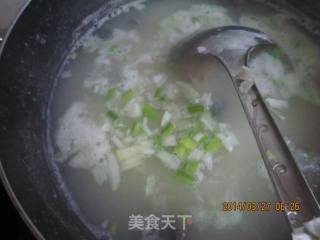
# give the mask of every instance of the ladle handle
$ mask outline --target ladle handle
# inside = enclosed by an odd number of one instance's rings
[[[305,223],[320,215],[320,208],[305,178],[299,169],[292,154],[289,149],[273,118],[265,104],[255,84],[251,87],[247,93],[241,93],[241,92],[237,84],[235,84],[239,95],[255,137],[260,151],[269,174],[280,199],[285,205],[285,209],[278,209],[284,211],[287,215],[290,224],[293,229],[300,227]],[[280,208],[283,206],[281,203]]]

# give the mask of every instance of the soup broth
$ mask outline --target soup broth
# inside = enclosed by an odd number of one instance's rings
[[[240,102],[227,72],[219,62],[213,59],[204,59],[186,74],[177,73],[167,60],[170,50],[183,39],[198,31],[226,25],[241,25],[256,28],[269,34],[278,44],[289,59],[283,59],[278,52],[266,50],[256,55],[249,64],[260,91],[300,162],[312,169],[311,181],[319,171],[319,165],[313,160],[318,154],[318,148],[306,142],[319,139],[319,131],[315,131],[311,140],[306,140],[306,134],[295,134],[300,124],[292,119],[295,112],[308,107],[310,112],[316,112],[320,104],[320,96],[314,80],[319,74],[316,66],[320,58],[320,49],[312,37],[299,27],[292,17],[262,3],[250,1],[235,2],[195,0],[134,1],[119,8],[119,15],[107,20],[102,20],[98,27],[80,39],[76,49],[71,51],[58,79],[52,104],[53,141],[55,156],[66,184],[79,208],[88,221],[110,232],[114,239],[176,239],[182,236],[186,239],[290,239],[290,232],[283,213],[275,210],[277,198]],[[175,230],[164,226],[168,214],[173,219]],[[243,203],[243,209],[231,209],[227,203]],[[147,227],[151,215],[159,226]],[[138,216],[145,223],[137,227]],[[287,60],[294,66],[287,68]],[[181,221],[186,215],[186,225]],[[316,192],[318,184],[313,181]]]

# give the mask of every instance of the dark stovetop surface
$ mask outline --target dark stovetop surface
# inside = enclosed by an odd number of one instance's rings
[[[1,231],[1,235],[6,236],[8,236],[6,238],[14,240],[33,240],[37,239],[33,236],[13,205],[3,186],[1,182],[0,183],[0,201]]]

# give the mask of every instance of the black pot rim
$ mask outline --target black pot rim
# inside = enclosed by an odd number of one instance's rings
[[[0,160],[0,175],[1,181],[10,199],[18,213],[21,218],[35,238],[39,240],[45,240],[44,236],[43,236],[39,230],[34,224],[21,204],[16,195],[8,179],[5,171],[2,164],[2,160]],[[31,2],[31,0],[27,0],[26,2],[20,9],[11,23],[9,27],[5,33],[5,35],[0,43],[0,59],[7,41],[15,25],[22,14],[29,5]]]

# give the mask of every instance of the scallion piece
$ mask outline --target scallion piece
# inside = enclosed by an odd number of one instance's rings
[[[162,147],[162,140],[160,135],[157,135],[153,136],[153,144],[156,149],[161,149]]]
[[[182,170],[178,170],[177,172],[176,170],[176,179],[181,182],[188,184],[191,184],[189,185],[193,184],[194,180],[195,180],[194,177],[187,174],[183,171]]]
[[[136,136],[140,134],[142,129],[141,126],[140,122],[138,121],[136,121],[132,124],[131,131],[132,136]]]
[[[181,143],[186,149],[191,151],[195,148],[197,147],[197,143],[190,137],[188,136],[186,136],[182,138]]]
[[[190,104],[187,108],[189,113],[194,114],[199,113],[203,113],[205,109],[203,105],[199,104]]]
[[[185,183],[192,184],[195,180],[195,175],[199,168],[200,164],[198,161],[190,160],[191,161],[186,161],[181,169],[176,171],[176,178],[181,181]]]
[[[106,114],[106,116],[110,118],[110,119],[114,121],[118,119],[119,118],[118,114],[113,111],[107,111]]]
[[[161,87],[157,87],[159,88],[156,88],[155,92],[154,97],[155,98],[160,101],[165,101],[165,99],[166,99],[164,95]]]
[[[177,145],[174,150],[174,154],[175,154],[181,159],[185,157],[188,151],[186,147],[182,144],[181,143]]]
[[[109,101],[113,99],[116,95],[116,90],[114,88],[110,88],[107,92],[106,91],[105,98],[104,97],[105,101]]]
[[[185,163],[182,169],[185,173],[191,176],[195,176],[193,175],[198,171],[200,164],[198,161],[190,160],[186,162]]]
[[[216,137],[215,137],[210,140],[209,141],[205,146],[205,148],[204,146],[205,151],[212,153],[215,153],[219,151],[223,145],[220,139]]]
[[[126,104],[127,103],[133,98],[134,94],[133,90],[127,90],[127,91],[123,93],[121,97],[123,102]]]
[[[205,135],[206,136],[204,136],[200,139],[198,143],[201,144],[202,144],[206,143],[209,139],[209,137]]]
[[[157,116],[157,112],[155,108],[150,105],[151,104],[146,103],[145,105],[144,103],[143,110],[142,109],[144,116],[148,118],[148,119],[152,119],[152,120],[156,118]]]
[[[161,132],[160,130],[161,135],[167,135],[171,134],[174,128],[174,126],[172,122],[168,122],[161,130]]]

